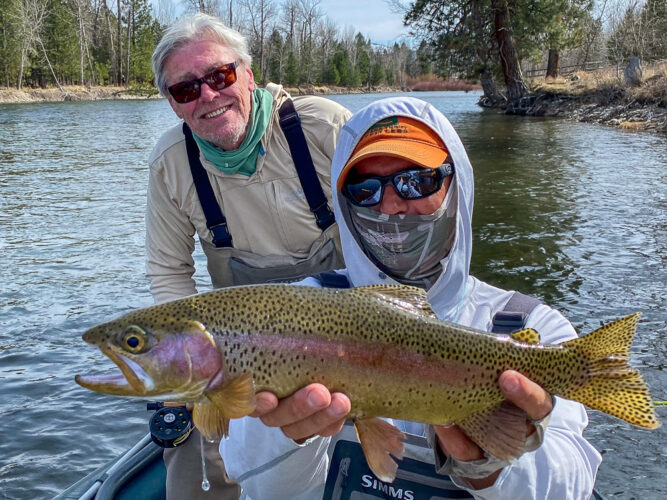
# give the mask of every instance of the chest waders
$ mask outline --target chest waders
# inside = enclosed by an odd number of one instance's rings
[[[292,158],[297,170],[298,176],[311,212],[314,214],[318,226],[323,232],[335,222],[333,213],[329,207],[328,203],[318,179],[316,172],[301,125],[301,121],[291,99],[286,99],[279,111],[279,123],[288,142]],[[216,200],[208,175],[199,158],[199,149],[188,126],[184,122],[183,131],[185,136],[187,155],[195,186],[206,220],[207,227],[213,235],[213,244],[216,248],[233,247],[233,239],[228,227],[226,219]]]

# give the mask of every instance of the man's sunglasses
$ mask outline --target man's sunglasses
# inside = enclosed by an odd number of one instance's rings
[[[236,69],[241,62],[239,60],[226,64],[200,78],[187,81],[180,82],[168,87],[168,91],[177,103],[187,103],[195,100],[199,98],[201,94],[201,86],[204,82],[213,90],[221,90],[234,84],[237,80]]]
[[[363,176],[352,172],[343,185],[342,193],[352,204],[363,207],[369,207],[379,204],[382,200],[384,188],[389,183],[393,184],[397,194],[404,200],[415,200],[427,197],[440,190],[446,178],[454,174],[454,164],[446,163],[435,169],[428,169],[416,167],[403,170],[387,176]]]

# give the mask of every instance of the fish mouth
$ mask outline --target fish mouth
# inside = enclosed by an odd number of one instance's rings
[[[122,374],[98,375],[76,375],[75,380],[78,384],[85,388],[98,392],[107,394],[125,396],[136,396],[140,397],[154,394],[155,385],[152,379],[143,369],[140,365],[127,357],[110,349],[100,348],[100,350],[118,366]]]

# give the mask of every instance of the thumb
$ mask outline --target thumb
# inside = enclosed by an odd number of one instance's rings
[[[500,387],[505,397],[519,408],[525,411],[529,418],[533,420],[538,420],[543,418],[550,413],[553,408],[553,403],[551,395],[540,386],[516,371],[509,370],[502,373],[499,379]]]

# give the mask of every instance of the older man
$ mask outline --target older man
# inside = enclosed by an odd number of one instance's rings
[[[184,121],[164,132],[151,154],[146,223],[147,273],[155,301],[160,302],[196,293],[193,254],[196,232],[207,259],[209,273],[214,287],[256,283],[293,281],[321,271],[343,266],[338,229],[331,210],[330,166],[339,132],[351,113],[331,100],[312,96],[292,98],[278,85],[270,84],[264,89],[256,88],[245,38],[213,17],[198,13],[178,21],[165,34],[153,54],[153,68],[160,93],[166,96],[175,114]],[[238,487],[222,483],[223,472],[208,470],[213,487],[205,494],[201,488],[199,435],[195,432],[185,445],[166,452],[168,498],[238,497]],[[216,457],[217,444],[206,444],[208,458]]]

